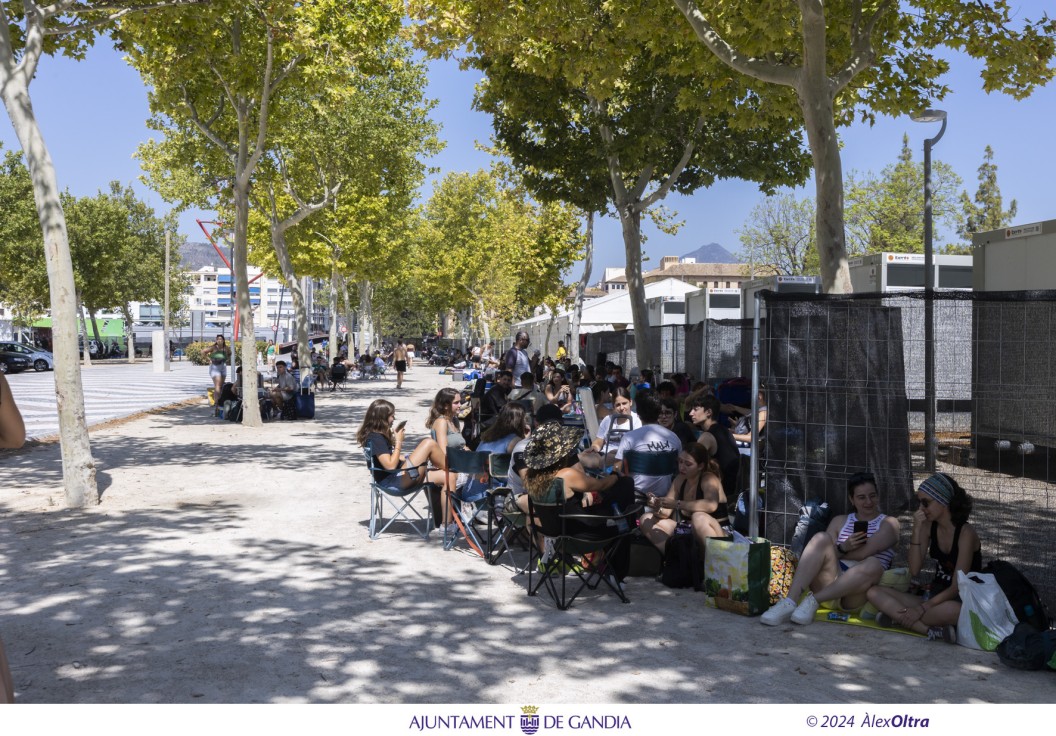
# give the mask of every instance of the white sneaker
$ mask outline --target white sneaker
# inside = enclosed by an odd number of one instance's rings
[[[813,594],[808,594],[795,609],[791,616],[791,621],[796,624],[803,625],[810,625],[814,620],[815,614],[819,608],[819,604]]]
[[[760,616],[760,622],[765,625],[772,626],[776,626],[786,623],[797,609],[795,602],[785,596]]]

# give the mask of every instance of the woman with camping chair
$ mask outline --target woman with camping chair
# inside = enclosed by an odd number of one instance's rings
[[[598,479],[587,475],[578,463],[577,449],[583,436],[582,428],[563,426],[555,421],[539,426],[531,435],[525,449],[523,459],[527,469],[524,485],[531,500],[541,503],[564,502],[565,513],[589,514],[604,518],[625,513],[635,507],[635,491],[632,477],[611,474]],[[602,524],[592,524],[578,520],[569,520],[567,529],[570,534],[588,536],[602,539],[619,535],[618,527]],[[629,546],[621,545],[617,559],[607,560],[617,580],[622,581],[629,569]],[[563,481],[564,499],[552,497],[552,483],[556,478]],[[601,564],[596,559],[593,564]]]
[[[436,441],[430,438],[423,439],[408,455],[402,454],[405,432],[405,421],[399,423],[394,430],[395,410],[393,403],[383,399],[376,399],[369,406],[356,436],[360,445],[369,449],[373,459],[375,481],[383,487],[393,490],[402,490],[427,482],[445,488],[445,456]],[[447,493],[442,493],[440,498],[446,498]],[[408,471],[397,474],[401,470]]]

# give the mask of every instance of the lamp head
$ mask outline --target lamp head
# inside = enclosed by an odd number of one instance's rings
[[[943,110],[931,109],[926,109],[910,117],[914,122],[927,123],[941,122],[946,120],[947,116],[947,112]]]

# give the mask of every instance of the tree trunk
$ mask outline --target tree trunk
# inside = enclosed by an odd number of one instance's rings
[[[648,336],[648,315],[645,299],[644,281],[642,275],[642,261],[640,221],[641,215],[635,207],[618,205],[625,248],[626,272],[628,291],[630,297],[635,343],[636,362],[639,370],[653,367],[654,357],[651,352]],[[633,366],[622,366],[626,375]]]
[[[338,322],[339,320],[337,280],[339,277],[337,273],[335,264],[332,273],[329,286],[329,296],[330,302],[329,306],[330,314],[329,345],[329,350],[328,361],[332,365],[339,352],[339,346],[338,341],[339,337]]]
[[[28,88],[28,80],[19,73],[11,76],[12,55],[9,48],[2,48],[5,65],[0,68],[0,94],[24,153],[33,185],[35,202],[44,237],[44,251],[49,281],[54,363],[54,373],[65,495],[68,507],[94,506],[99,501],[95,463],[91,453],[84,406],[83,390],[77,351],[77,300],[67,230],[54,166],[34,114]]]
[[[481,327],[481,333],[482,339],[481,344],[482,348],[490,343],[490,325],[488,320],[486,317],[486,310],[483,300],[478,298],[479,323]]]
[[[553,327],[557,317],[557,313],[556,308],[550,312],[550,317],[547,322],[547,327],[544,340],[544,343],[542,347],[542,354],[545,358],[550,355],[549,348]]]
[[[243,374],[243,385],[246,389],[246,396],[256,395],[253,387],[257,386],[256,346],[252,307],[250,299],[247,263],[248,222],[249,216],[248,181],[238,174],[233,189],[235,212],[233,266],[237,302],[241,327],[241,350]],[[243,427],[262,427],[262,421],[258,401],[243,401]],[[235,381],[235,376],[231,376],[231,380]],[[233,345],[233,350],[238,348]]]
[[[81,359],[83,366],[88,367],[92,366],[90,354],[87,324],[83,316],[84,310],[79,294],[76,298],[77,322],[76,328],[79,340],[83,346],[83,352]],[[54,326],[54,318],[53,320],[53,328]]]
[[[272,221],[271,234],[272,245],[277,257],[280,269],[290,291],[294,310],[294,315],[296,338],[298,345],[298,359],[302,378],[310,373],[311,369],[310,352],[308,348],[309,328],[304,293],[300,279],[296,275],[285,239],[284,231],[278,227],[278,222]]]
[[[369,352],[373,341],[373,325],[371,305],[371,293],[372,291],[370,281],[364,280],[359,283],[359,295],[360,299],[359,314],[360,346],[361,352]]]
[[[816,238],[823,289],[825,293],[848,293],[852,291],[847,260],[844,214],[842,163],[834,119],[833,84],[827,75],[826,61],[825,20],[823,6],[819,5],[813,8],[801,6],[803,14],[804,64],[796,85],[797,96],[804,116],[805,127],[813,161],[816,190]]]
[[[577,285],[574,309],[572,317],[570,345],[568,347],[570,361],[582,363],[579,352],[580,334],[585,290],[589,284],[592,273],[592,267],[594,251],[594,236],[593,232],[595,212],[587,213],[586,244],[583,273]]]
[[[90,318],[94,335],[94,339],[99,349],[100,357],[103,357],[105,346],[101,335],[99,329],[97,317],[96,315],[98,310],[93,306],[88,306],[88,311]]]
[[[134,343],[135,339],[133,322],[129,303],[126,302],[122,304],[122,312],[125,322],[125,328],[126,350],[128,358],[128,362],[132,365],[135,361],[135,348]]]
[[[353,313],[349,297],[347,283],[343,277],[340,277],[340,287],[342,302],[342,308],[344,312],[347,330],[345,342],[352,340],[354,326]],[[347,355],[350,360],[354,354],[354,346],[350,345]]]

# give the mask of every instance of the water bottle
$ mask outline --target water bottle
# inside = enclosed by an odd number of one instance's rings
[[[614,501],[611,506],[614,517],[621,517],[614,519],[618,530],[621,534],[627,533],[630,528],[627,519],[621,516],[622,513],[617,505]]]
[[[849,620],[849,613],[833,611],[827,614],[827,619],[830,621],[840,621],[845,622]]]

